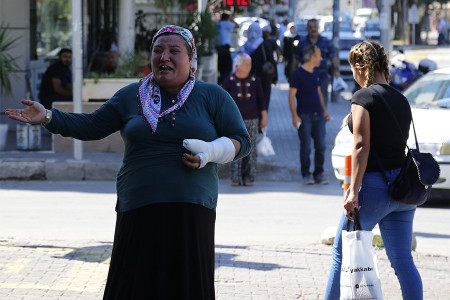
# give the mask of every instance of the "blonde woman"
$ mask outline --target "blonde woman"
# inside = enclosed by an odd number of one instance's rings
[[[389,194],[387,184],[383,176],[380,163],[385,170],[390,182],[397,176],[405,159],[405,142],[401,134],[407,139],[412,116],[410,107],[406,98],[396,90],[388,85],[389,77],[389,64],[386,52],[383,46],[379,43],[371,41],[364,41],[353,46],[349,54],[349,60],[355,80],[362,88],[353,95],[352,99],[351,112],[348,122],[349,130],[353,133],[354,139],[352,154],[352,174],[350,186],[344,195],[344,209],[333,246],[333,257],[330,275],[324,299],[340,299],[340,277],[342,257],[342,244],[341,233],[344,229],[348,219],[353,220],[354,209],[358,208],[362,230],[372,230],[378,223],[387,255],[400,283],[403,299],[408,300],[418,300],[423,299],[423,291],[421,277],[414,263],[411,253],[413,218],[415,214],[416,206],[403,204],[393,200]],[[390,106],[396,117],[402,132],[398,128],[395,120],[391,118],[386,106]],[[381,94],[387,100],[386,104],[377,92]]]

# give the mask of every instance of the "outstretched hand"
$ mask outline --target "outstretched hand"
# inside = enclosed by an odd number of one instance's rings
[[[30,100],[21,100],[21,103],[28,107],[21,109],[6,109],[5,112],[8,117],[15,120],[26,123],[33,124],[39,124],[45,121],[46,110],[43,105],[37,102]]]

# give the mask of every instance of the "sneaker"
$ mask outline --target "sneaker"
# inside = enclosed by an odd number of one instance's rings
[[[303,184],[307,185],[311,185],[314,184],[314,181],[312,177],[310,176],[312,175],[306,175],[308,176],[304,176],[303,179]]]
[[[316,176],[315,177],[315,182],[316,184],[320,184],[325,185],[329,183],[329,181],[321,174]]]

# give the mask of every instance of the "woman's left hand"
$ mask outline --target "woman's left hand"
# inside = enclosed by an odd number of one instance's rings
[[[188,167],[194,169],[198,169],[200,166],[201,161],[200,157],[196,155],[192,155],[187,153],[184,153],[182,159],[183,163]]]

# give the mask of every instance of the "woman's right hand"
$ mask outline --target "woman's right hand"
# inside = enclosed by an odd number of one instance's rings
[[[359,210],[361,208],[358,203],[358,193],[353,193],[350,187],[345,191],[344,198],[344,204],[345,214],[348,219],[352,221],[353,221],[353,217],[354,209],[356,208]]]
[[[21,103],[28,107],[21,109],[6,109],[5,112],[8,117],[15,120],[26,123],[33,124],[39,124],[45,122],[46,110],[43,105],[37,102],[30,100],[21,100]]]

